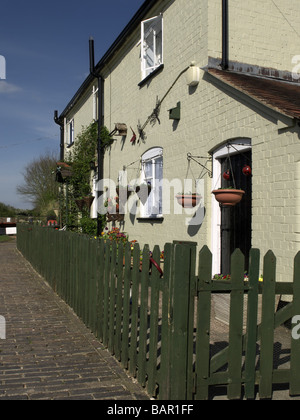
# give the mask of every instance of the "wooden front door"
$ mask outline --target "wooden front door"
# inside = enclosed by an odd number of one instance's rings
[[[228,158],[221,160],[222,168],[221,174],[229,170],[231,175],[229,180],[225,180],[222,176],[222,189],[233,185],[233,175],[235,180],[236,188],[245,190],[245,194],[241,202],[233,207],[221,207],[221,272],[226,275],[231,273],[231,266],[230,262],[231,256],[235,249],[239,248],[245,256],[245,271],[248,271],[249,265],[249,253],[251,248],[252,226],[252,175],[244,176],[243,169],[246,164],[252,167],[252,153],[249,151],[244,153],[230,156],[230,163]]]

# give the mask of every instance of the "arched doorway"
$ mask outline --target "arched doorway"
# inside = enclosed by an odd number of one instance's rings
[[[214,189],[221,188],[227,188],[231,186],[235,183],[236,187],[245,191],[245,195],[240,203],[233,207],[221,207],[213,196],[212,201],[212,236],[213,266],[214,274],[221,273],[226,275],[231,273],[230,259],[232,254],[236,248],[240,248],[245,256],[245,271],[248,271],[249,261],[249,253],[251,248],[252,230],[252,175],[247,176],[242,172],[245,165],[252,167],[252,159],[251,140],[249,139],[242,138],[231,140],[213,153],[213,181]],[[223,175],[228,169],[230,172],[230,179],[224,179]]]

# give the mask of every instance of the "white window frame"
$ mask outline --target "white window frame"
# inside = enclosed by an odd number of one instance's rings
[[[67,126],[67,132],[68,146],[71,146],[74,142],[74,119],[72,119],[68,121]]]
[[[142,200],[140,204],[141,207],[140,212],[142,218],[159,218],[163,217],[162,208],[163,210],[163,194],[162,190],[163,182],[163,149],[159,147],[148,150],[148,151],[142,155],[142,162],[141,183],[146,183],[151,184],[151,192],[147,200],[143,205]],[[162,160],[162,171],[160,179],[156,178],[156,171],[155,166],[161,158]],[[146,164],[151,165],[151,172],[150,176],[146,176]]]
[[[142,79],[144,79],[148,76],[160,66],[163,64],[163,17],[164,16],[160,15],[141,22],[141,61]],[[153,55],[154,61],[152,66],[147,65],[147,50],[148,46],[146,40],[147,34],[145,30],[145,25],[151,23],[152,23],[151,28],[153,35]],[[160,49],[157,45],[157,39],[161,31],[161,34],[161,44]],[[157,26],[162,29],[158,33],[156,30]],[[162,50],[160,55],[158,52],[156,52]]]
[[[98,119],[98,87],[94,85],[93,88],[93,94],[92,92],[93,98],[93,117],[94,121],[97,121]]]

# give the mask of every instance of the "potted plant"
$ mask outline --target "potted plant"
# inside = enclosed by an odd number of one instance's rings
[[[232,207],[239,203],[242,199],[245,193],[245,191],[240,189],[228,188],[219,188],[221,189],[211,191],[213,195],[214,194],[216,199],[220,204],[224,206],[228,206]]]
[[[179,204],[184,208],[193,208],[197,206],[199,204],[202,197],[199,194],[195,193],[180,193],[176,195],[176,198]]]

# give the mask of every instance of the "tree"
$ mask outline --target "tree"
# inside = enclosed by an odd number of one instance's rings
[[[24,179],[24,184],[17,187],[17,193],[26,198],[35,208],[40,214],[46,214],[49,210],[53,209],[55,205],[54,203],[58,201],[59,187],[55,179],[55,175],[56,163],[58,159],[55,154],[48,153],[34,160],[26,166],[23,173]]]
[[[15,217],[17,212],[17,210],[13,207],[0,202],[0,217]]]

